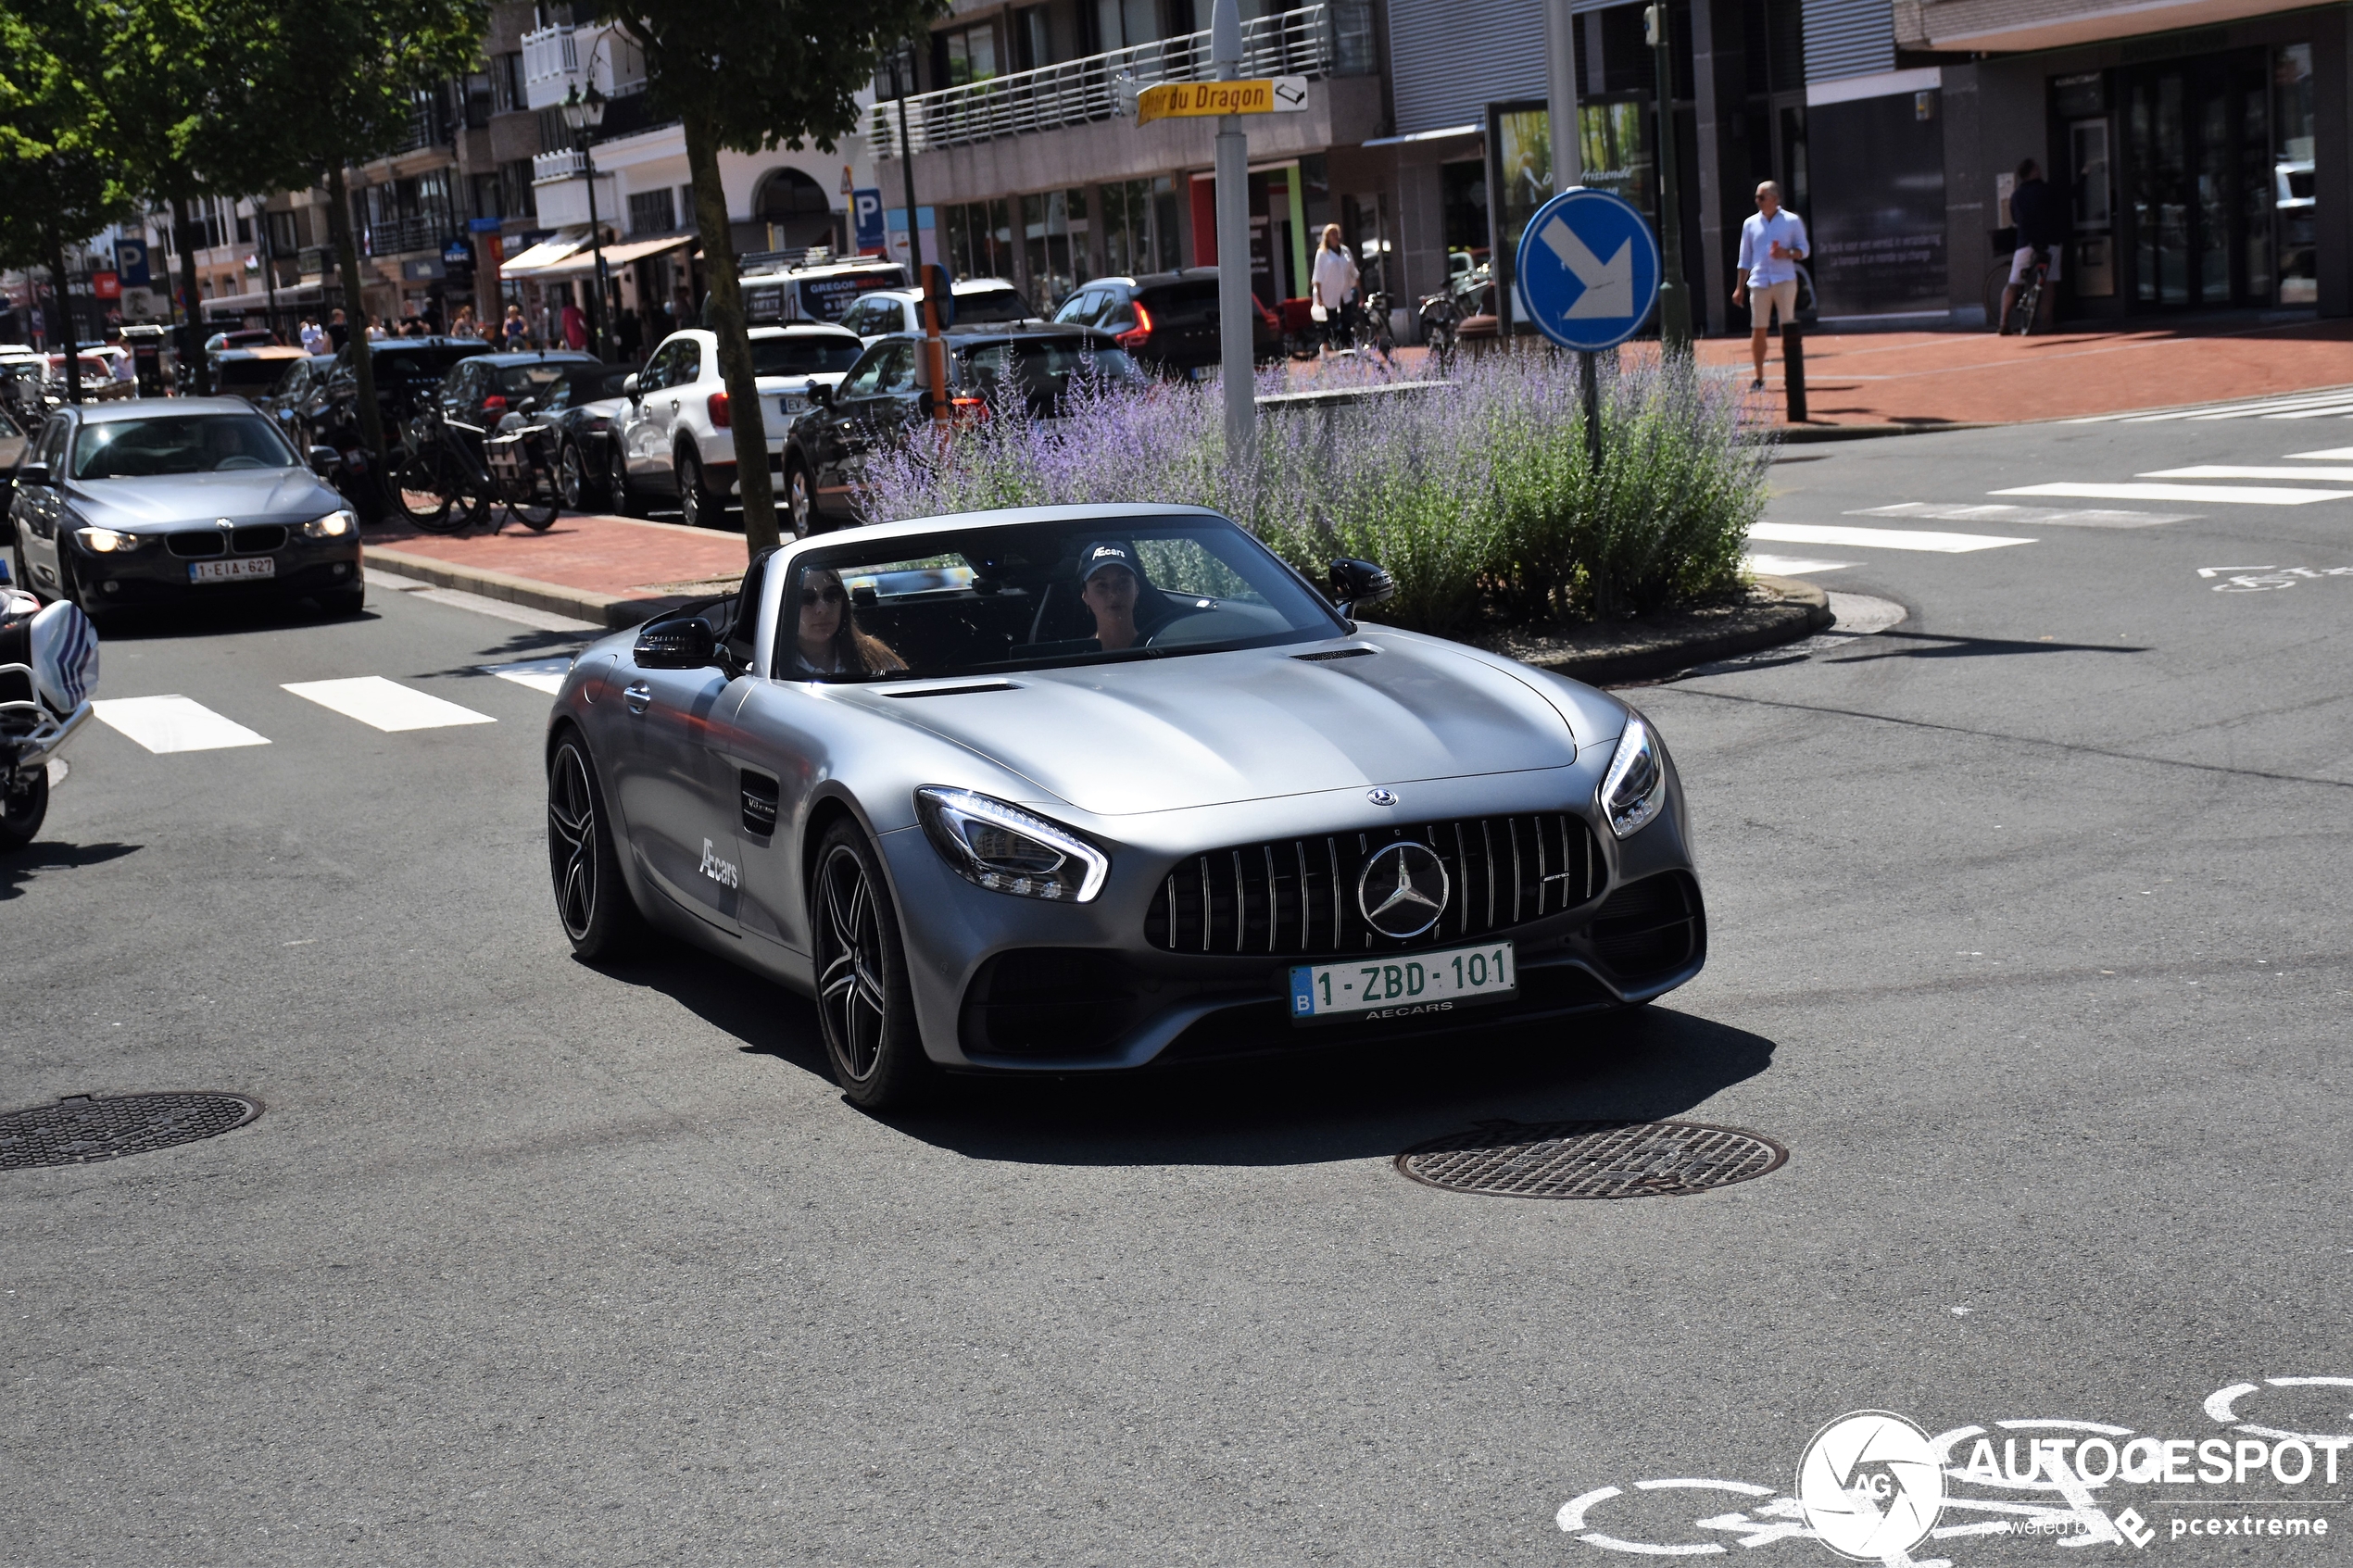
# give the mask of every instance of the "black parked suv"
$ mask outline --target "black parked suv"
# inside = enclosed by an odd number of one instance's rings
[[[492,352],[492,345],[478,340],[430,337],[392,339],[371,344],[371,366],[386,439],[396,442],[409,420],[436,400],[439,388],[452,368],[465,358]],[[356,377],[350,345],[337,352],[326,381],[322,406],[315,418],[319,438],[346,451],[360,444]]]
[[[934,414],[929,394],[916,383],[926,339],[910,332],[878,338],[832,389],[811,383],[808,407],[787,428],[784,453],[785,488],[795,534],[804,536],[835,521],[855,521],[862,464],[875,446]],[[1063,413],[1073,374],[1123,384],[1146,381],[1135,361],[1110,334],[1082,328],[1040,326],[959,333],[946,341],[951,412],[960,419],[984,419],[1008,396],[1019,395],[1032,418],[1053,419]]]
[[[1098,278],[1082,285],[1057,309],[1055,323],[1091,327],[1111,334],[1143,366],[1164,374],[1190,374],[1217,366],[1221,359],[1216,268],[1207,267],[1139,276]],[[1253,357],[1260,364],[1280,358],[1282,351],[1280,321],[1254,297]]]

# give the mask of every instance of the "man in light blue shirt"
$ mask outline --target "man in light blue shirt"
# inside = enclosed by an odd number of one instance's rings
[[[1755,199],[1758,211],[1743,222],[1738,255],[1739,280],[1730,296],[1735,307],[1749,306],[1752,322],[1753,390],[1763,389],[1768,321],[1777,308],[1783,327],[1796,319],[1797,265],[1811,250],[1803,221],[1780,207],[1779,184],[1768,180],[1756,187]]]

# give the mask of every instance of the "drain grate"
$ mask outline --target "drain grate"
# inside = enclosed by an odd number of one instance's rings
[[[0,1114],[0,1170],[77,1165],[136,1154],[214,1136],[247,1123],[263,1111],[259,1102],[240,1095],[215,1093],[155,1093],[109,1098],[69,1097],[53,1105]]]
[[[1739,1129],[1678,1122],[1634,1123],[1602,1121],[1529,1123],[1503,1120],[1476,1123],[1471,1130],[1431,1140],[1396,1157],[1397,1170],[1417,1182],[1456,1192],[1548,1198],[1613,1198],[1685,1194],[1720,1187],[1765,1174],[1786,1161],[1788,1150],[1767,1136]]]

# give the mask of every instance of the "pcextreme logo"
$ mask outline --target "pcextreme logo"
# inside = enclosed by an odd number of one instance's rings
[[[1868,1409],[1839,1416],[1818,1430],[1800,1454],[1790,1491],[1740,1479],[1673,1477],[1594,1487],[1559,1506],[1556,1524],[1583,1547],[1643,1556],[1713,1556],[1806,1541],[1846,1560],[1903,1568],[1945,1568],[1984,1537],[2133,1555],[2157,1545],[2203,1546],[2217,1537],[2275,1537],[2302,1562],[2346,1533],[2353,1456],[2345,1402],[2353,1376],[2280,1376],[2223,1386],[2202,1400],[2203,1431],[2189,1421],[2148,1433],[2117,1423],[2039,1415],[1962,1424],[1933,1435],[1901,1414]],[[2253,1549],[2224,1539],[2215,1549],[2229,1553]]]

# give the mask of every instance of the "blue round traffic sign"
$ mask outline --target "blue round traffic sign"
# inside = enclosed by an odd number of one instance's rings
[[[1618,195],[1594,189],[1573,188],[1551,199],[1531,217],[1520,239],[1516,260],[1518,289],[1535,325],[1551,340],[1567,348],[1592,351],[1612,347],[1631,336],[1648,317],[1659,290],[1663,270],[1657,242],[1642,212]]]

